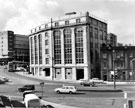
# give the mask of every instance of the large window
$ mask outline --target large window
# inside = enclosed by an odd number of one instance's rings
[[[35,35],[34,37],[35,49],[35,64],[38,64],[38,52],[37,41],[37,37]]]
[[[75,31],[75,40],[76,54],[76,63],[80,63],[78,64],[83,63],[84,63],[84,60],[83,55],[84,57],[83,52],[83,29],[81,28],[76,28]]]
[[[72,48],[71,35],[71,30],[69,29],[65,29],[64,32],[64,47],[65,55],[64,53],[65,57],[65,64],[69,64],[72,63]]]
[[[54,30],[54,60],[55,64],[61,64],[61,34],[60,30],[56,30],[55,32]]]
[[[94,35],[95,39],[98,39],[98,29],[96,27],[94,30]]]
[[[48,45],[49,43],[47,38],[45,41],[45,45]]]
[[[39,64],[42,64],[42,35],[40,34],[38,35],[39,45]]]
[[[100,39],[100,40],[104,40],[103,35],[103,31],[101,30],[99,31]]]
[[[33,38],[32,37],[30,38],[31,44],[31,64],[34,64],[34,53],[33,42]]]

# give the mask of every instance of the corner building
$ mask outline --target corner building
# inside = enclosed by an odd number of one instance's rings
[[[106,44],[107,36],[107,25],[106,21],[100,19],[95,17],[96,16],[91,15],[87,12],[83,14],[70,14],[63,17],[56,18],[51,20],[49,23],[43,24],[42,25],[32,29],[31,32],[29,36],[30,50],[30,71],[35,75],[44,76],[46,80],[47,79],[54,80],[71,80],[73,81],[81,79],[89,79],[93,77],[97,77],[99,78],[101,77],[100,70],[100,47],[103,43]]]

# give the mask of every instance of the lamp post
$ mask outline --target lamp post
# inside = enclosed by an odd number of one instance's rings
[[[114,77],[113,75],[114,79],[113,82],[114,80],[114,89],[116,89],[116,84],[115,73],[116,73],[115,70],[116,72],[115,67],[115,57],[114,53],[115,55],[115,50],[113,48],[112,52],[113,54],[112,59],[113,57],[112,63],[113,61],[113,65]]]
[[[130,77],[132,77],[134,70],[133,61],[135,61],[135,58],[134,58],[130,61],[131,65],[131,70]]]

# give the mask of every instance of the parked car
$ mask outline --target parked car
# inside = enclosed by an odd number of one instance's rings
[[[103,84],[105,82],[102,80],[97,79],[99,78],[93,78],[88,81],[96,83],[100,84]]]
[[[78,83],[80,83],[80,85],[84,82],[88,80],[84,79],[80,79],[79,78]]]
[[[9,82],[9,79],[5,77],[1,76],[0,75],[0,80],[5,82]]]
[[[0,79],[0,84],[5,84],[5,82]]]
[[[23,92],[27,90],[35,90],[35,85],[25,85],[22,87],[18,88],[19,93],[20,92]]]
[[[60,88],[56,88],[55,91],[55,92],[59,94],[60,93],[70,93],[68,94],[76,93],[77,90],[75,86],[64,86]]]
[[[12,106],[11,99],[10,98],[6,96],[0,95],[0,108],[14,108]]]
[[[86,86],[95,87],[96,83],[95,85],[95,82],[85,81],[81,83],[81,85]]]

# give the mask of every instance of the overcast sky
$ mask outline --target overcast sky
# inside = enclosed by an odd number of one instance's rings
[[[127,44],[134,44],[135,46],[135,0],[0,0],[0,31],[7,30],[11,30],[15,32],[17,34],[24,34],[28,35],[29,32],[30,34],[30,29],[49,21],[51,17],[52,18],[65,15],[65,13],[70,12],[85,12],[87,11],[92,14],[100,18],[107,20],[108,26],[108,33],[113,33],[117,35],[118,37],[118,42],[124,43]]]

